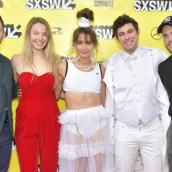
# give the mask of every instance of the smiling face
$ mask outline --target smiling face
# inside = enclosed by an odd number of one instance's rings
[[[172,26],[170,25],[165,25],[162,30],[162,33],[164,44],[168,51],[172,54]]]
[[[30,39],[32,46],[33,49],[38,50],[40,50],[38,51],[45,49],[43,48],[47,45],[48,39],[47,34],[47,30],[45,25],[41,23],[37,23],[33,25],[31,29],[30,35]]]
[[[128,23],[126,24],[121,27],[117,29],[117,41],[120,43],[126,53],[127,52],[129,54],[133,54],[136,49],[137,49],[138,45],[138,38],[140,35],[140,30],[136,31],[132,23]]]
[[[89,35],[88,34],[85,39],[85,35],[82,33],[81,33],[78,38],[74,44],[76,51],[80,57],[85,58],[90,57],[91,54],[94,48],[94,45],[91,40]]]

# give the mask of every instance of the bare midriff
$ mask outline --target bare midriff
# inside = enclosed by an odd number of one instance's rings
[[[83,92],[65,92],[65,98],[67,106],[67,109],[70,110],[75,110],[87,108],[94,107],[101,105],[100,97],[100,93]]]

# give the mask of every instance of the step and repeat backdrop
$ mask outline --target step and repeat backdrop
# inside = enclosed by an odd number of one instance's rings
[[[22,48],[23,46],[25,29],[28,22],[34,16],[38,17],[39,16],[45,18],[49,23],[51,27],[54,40],[56,53],[60,55],[64,60],[68,50],[71,46],[71,40],[73,31],[77,28],[77,22],[76,15],[77,11],[87,7],[94,11],[95,16],[95,20],[92,25],[97,35],[99,42],[99,49],[97,55],[97,62],[100,63],[107,59],[114,53],[122,49],[122,48],[113,37],[112,26],[113,21],[120,15],[127,14],[134,18],[139,24],[140,31],[139,44],[148,46],[161,48],[167,52],[163,44],[162,36],[156,33],[157,28],[164,18],[172,14],[172,1],[166,0],[96,0],[0,0],[0,14],[4,20],[5,24],[5,37],[0,47],[0,52],[11,59],[12,55],[17,54],[22,52]],[[9,168],[8,172],[20,172],[17,154],[14,144],[11,149],[13,149]],[[134,171],[141,172],[143,171],[143,166],[139,152],[138,155]],[[16,109],[19,101],[15,99],[12,104],[14,125],[14,131],[15,129],[15,123]],[[58,103],[60,110],[66,109],[65,101],[59,99]]]

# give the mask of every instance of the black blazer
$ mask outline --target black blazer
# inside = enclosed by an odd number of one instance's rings
[[[1,134],[3,129],[5,117],[5,104],[7,104],[8,112],[9,125],[11,133],[12,139],[13,137],[13,124],[11,104],[12,104],[12,99],[16,97],[17,96],[16,93],[18,88],[18,84],[19,83],[15,84],[13,73],[13,71],[10,60],[6,57],[1,54],[0,55],[0,134]]]

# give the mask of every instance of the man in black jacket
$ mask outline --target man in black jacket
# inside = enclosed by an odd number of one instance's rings
[[[17,87],[18,89],[18,84],[15,84],[13,73],[13,71],[10,60],[6,57],[1,54],[0,55],[0,172],[7,172],[11,155],[11,151],[13,135],[13,128],[12,111],[11,107],[12,99],[16,97]],[[0,15],[0,45],[5,35],[4,28],[4,23],[1,17]]]
[[[169,108],[168,113],[172,120],[172,82],[171,78],[172,74],[172,16],[169,16],[165,18],[159,27],[158,26],[157,33],[159,34],[161,33],[163,38],[164,44],[166,48],[169,52],[171,54],[166,60],[159,64],[159,66],[158,71],[163,84],[164,84],[165,87],[167,92],[168,92],[170,104]],[[166,135],[167,139],[167,151],[169,167],[169,171],[172,172],[172,122],[171,122]]]

